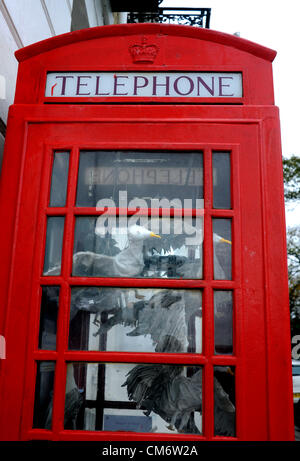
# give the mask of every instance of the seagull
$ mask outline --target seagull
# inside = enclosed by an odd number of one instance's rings
[[[199,259],[195,260],[187,260],[177,268],[177,274],[181,277],[187,279],[201,279],[203,276],[202,253],[202,246],[201,249],[201,255]],[[215,279],[219,280],[223,280],[227,278],[224,269],[220,263],[217,254],[214,248],[213,255],[214,273]],[[213,240],[214,244],[227,244],[232,245],[231,241],[226,239],[215,233],[213,233]],[[199,242],[203,243],[203,234],[202,230],[196,231]]]
[[[74,292],[72,291],[71,303],[70,316],[70,322],[74,319],[78,311],[88,312],[88,313],[97,315],[97,321],[99,316],[101,316],[102,312],[113,312],[114,310],[119,308],[119,298],[122,292],[122,290],[118,288],[102,287],[85,287],[81,288],[76,288]]]
[[[217,280],[222,280],[227,279],[229,275],[226,270],[222,264],[222,259],[221,261],[221,265],[217,255],[217,251],[215,247],[213,252],[214,272],[214,278]],[[225,243],[231,245],[233,245],[231,241],[226,239],[215,233],[213,233],[213,243],[216,244]],[[225,261],[223,261],[225,266],[226,265]]]
[[[194,420],[194,411],[202,412],[202,369],[196,366],[191,377],[185,376],[183,366],[175,365],[147,364],[139,364],[130,370],[122,387],[127,387],[127,392],[129,400],[136,402],[136,408],[144,410],[144,414],[149,417],[152,411],[157,414],[168,423],[167,429],[172,430],[176,430],[181,433],[201,433]],[[215,435],[221,435],[234,436],[235,407],[219,381],[214,376],[214,415]]]
[[[195,243],[191,244],[187,242],[186,247],[195,245],[200,247],[200,259],[189,261],[187,257],[179,255],[158,256],[158,257],[149,256],[145,258],[143,251],[144,241],[151,237],[162,238],[160,236],[142,226],[136,225],[130,226],[127,231],[128,241],[127,246],[116,255],[112,256],[97,253],[89,251],[81,251],[74,254],[73,259],[73,275],[83,276],[88,275],[103,277],[137,277],[142,275],[144,270],[154,270],[150,265],[157,264],[156,271],[165,270],[166,275],[170,277],[181,278],[202,278],[202,254],[203,230],[192,226],[184,222],[186,236],[192,235]],[[214,251],[214,270],[216,279],[226,279],[225,274]],[[226,243],[231,245],[232,242],[214,233],[213,238],[214,243]],[[51,268],[43,275],[56,275],[60,273],[60,265]],[[179,234],[178,230],[182,229],[175,220],[174,225],[175,235]],[[101,229],[96,226],[95,235],[102,235]]]
[[[232,245],[232,242],[231,241],[224,238],[215,233],[213,233],[213,242],[216,243],[227,243],[231,245]]]
[[[130,400],[135,400],[140,406],[144,406],[149,414],[153,411],[158,414],[169,423],[170,428],[176,427],[180,432],[199,432],[193,420],[192,412],[201,410],[202,400],[202,379],[200,370],[191,377],[182,376],[183,368],[179,366],[161,365],[139,365],[131,371],[125,383]],[[201,308],[198,298],[187,300],[175,293],[167,290],[163,290],[154,294],[149,301],[139,301],[134,308],[133,312],[136,316],[129,320],[137,324],[137,328],[128,335],[132,336],[150,334],[158,352],[181,352],[185,350],[186,345],[188,318]],[[145,240],[152,237],[161,238],[160,236],[141,226],[135,225],[129,227],[127,232],[128,240],[128,245],[115,256],[111,256],[89,252],[78,252],[73,256],[74,275],[92,274],[99,277],[136,277],[142,274],[144,267],[143,245]],[[118,304],[119,291],[113,288],[108,292],[101,292],[101,288],[82,288],[72,302],[71,309],[71,317],[75,316],[77,309],[97,314],[105,311],[115,314],[110,320],[112,326],[117,323],[123,323],[129,319],[126,308],[121,310]],[[67,378],[67,395],[71,397],[66,404],[66,418],[71,421],[73,428],[76,423],[76,416],[82,404],[82,396],[74,380],[73,367],[70,363]],[[233,412],[232,406],[226,401],[226,397],[216,385],[215,391],[221,400],[220,415],[224,417],[224,412]],[[214,233],[214,243],[232,243]],[[96,227],[95,233],[99,234]]]
[[[143,306],[136,312],[136,328],[128,333],[127,336],[149,335],[155,347],[156,352],[182,352],[186,351],[189,345],[189,337],[188,330],[190,319],[197,314],[201,316],[201,310],[202,304],[200,292],[196,292],[185,290],[175,290],[164,289],[157,290],[149,300],[143,302]]]
[[[229,388],[229,394],[230,392],[230,388],[234,382],[234,374],[230,367],[216,366],[214,369],[215,374],[214,379],[214,418],[215,434],[221,436],[235,436],[235,407],[231,399],[232,398],[223,388]]]
[[[79,252],[75,254],[73,258],[74,270],[74,275],[82,275],[82,273],[90,273],[91,269],[93,276],[104,277],[136,277],[140,275],[144,268],[143,249],[143,241],[151,237],[161,238],[160,236],[142,226],[137,225],[129,226],[127,233],[128,239],[128,243],[127,247],[114,256],[110,256],[101,254],[97,254],[89,251]],[[96,227],[95,231],[96,235],[100,235],[100,230]]]
[[[134,327],[134,329],[127,333],[127,336],[149,336],[159,352],[163,352],[167,346],[166,337],[171,341],[175,338],[181,345],[180,352],[186,350],[188,346],[188,329],[190,321],[196,315],[201,316],[201,310],[202,304],[200,291],[160,289],[155,289],[149,300],[139,293],[138,289],[134,290],[134,300],[129,302],[126,296],[127,292],[119,288],[101,287],[85,287],[76,289],[71,298],[70,325],[70,331],[72,331],[73,320],[76,323],[76,316],[79,311],[96,314],[93,323],[99,327],[98,331],[94,333],[94,336],[106,334],[111,328],[118,324]],[[109,314],[103,318],[102,313]]]

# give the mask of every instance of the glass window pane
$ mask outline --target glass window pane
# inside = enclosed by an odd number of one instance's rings
[[[224,436],[233,437],[236,433],[236,426],[235,387],[235,371],[234,367],[216,366],[214,368],[214,434],[217,436]]]
[[[213,251],[214,261],[214,280],[232,280],[232,248],[231,225],[231,219],[213,218],[213,245],[214,253]]]
[[[53,396],[54,382],[55,366],[55,362],[49,361],[42,361],[37,363],[37,370],[35,392],[34,414],[33,421],[33,427],[36,428],[47,429],[51,429],[52,425],[52,414]]]
[[[102,287],[78,287],[72,288],[70,318],[69,343],[69,348],[73,350],[86,350],[178,353],[183,352],[201,353],[202,347],[202,299],[201,290],[120,288]]]
[[[220,209],[231,209],[231,176],[230,153],[222,152],[213,152],[212,156],[213,170],[213,208]]]
[[[62,247],[63,243],[64,223],[64,217],[48,217],[47,221],[47,225],[46,244],[45,253],[44,268],[43,275],[60,275],[61,271],[61,267]]]
[[[202,434],[202,368],[189,366],[152,364],[125,364],[69,363],[67,371],[67,377],[64,425],[65,429],[119,431],[128,431],[148,433],[169,433]]]
[[[55,152],[52,170],[51,188],[50,195],[50,207],[60,207],[65,206],[66,202],[67,187],[68,181],[69,156],[69,152]]]
[[[57,322],[59,303],[59,294],[60,288],[57,286],[43,286],[42,289],[42,295],[41,304],[40,319],[39,342],[39,348],[47,350],[56,350],[56,342]]]
[[[203,164],[202,153],[196,152],[152,152],[112,151],[82,151],[80,156],[76,206],[86,206],[91,207],[96,206],[99,200],[109,200],[113,202],[115,207],[128,207],[120,204],[120,195],[125,194],[128,203],[134,199],[142,200],[144,204],[139,206],[155,208],[151,203],[152,199],[168,201],[176,199],[182,202],[182,208],[184,199],[189,199],[193,202],[190,208],[196,208],[196,199],[203,199]]]
[[[232,354],[233,350],[232,330],[233,326],[232,307],[232,291],[227,291],[215,290],[214,293],[214,321],[215,349],[215,353],[220,354]]]
[[[141,277],[164,278],[202,278],[202,260],[203,220],[201,216],[194,219],[182,217],[176,219],[141,217],[136,225],[137,216],[123,217],[108,216],[104,214],[98,217],[80,217],[76,219],[74,245],[73,270],[72,274],[78,276],[113,277]]]

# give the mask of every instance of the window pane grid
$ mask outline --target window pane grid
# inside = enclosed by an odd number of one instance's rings
[[[214,386],[214,369],[223,365],[226,369],[231,363],[231,366],[236,364],[235,349],[235,315],[232,316],[232,345],[233,349],[231,355],[216,354],[215,333],[214,296],[215,290],[226,290],[230,289],[234,296],[236,284],[234,280],[234,276],[236,272],[235,260],[233,251],[231,249],[232,269],[232,285],[227,276],[225,280],[214,280],[215,265],[215,261],[213,257],[215,244],[213,234],[213,223],[215,219],[230,219],[232,226],[232,231],[230,240],[232,240],[232,248],[235,244],[235,234],[233,224],[233,219],[237,213],[232,206],[236,200],[233,190],[233,182],[231,176],[231,182],[227,192],[229,192],[230,202],[227,206],[222,206],[220,202],[215,202],[213,187],[213,157],[216,152],[213,148],[210,152],[206,152],[204,165],[205,177],[204,181],[205,185],[205,204],[204,237],[204,280],[208,281],[208,286],[204,288],[203,295],[204,312],[203,327],[203,342],[204,354],[208,359],[208,363],[205,367],[204,372],[205,379],[204,384],[204,435],[210,440],[221,438],[230,439],[235,439],[235,429],[230,429],[227,433],[219,422],[218,409],[218,397],[216,389],[213,393]],[[229,399],[227,396],[228,406],[229,410],[234,411]],[[230,155],[230,169],[232,169],[232,155]]]
[[[204,271],[203,280],[186,279],[186,280],[152,279],[146,281],[135,279],[120,280],[112,278],[104,279],[98,277],[92,278],[77,277],[71,276],[72,252],[76,216],[98,216],[104,212],[98,211],[93,207],[76,207],[75,203],[77,179],[76,175],[70,175],[67,199],[67,206],[61,208],[53,207],[44,208],[46,216],[65,216],[65,225],[62,264],[62,274],[48,277],[40,276],[40,284],[54,285],[58,286],[62,283],[68,293],[60,307],[59,320],[60,330],[58,334],[57,352],[35,351],[34,356],[36,360],[52,360],[56,357],[56,373],[65,377],[64,363],[71,361],[75,361],[111,363],[115,362],[128,363],[159,363],[194,365],[202,365],[204,377],[212,365],[216,366],[227,365],[236,366],[236,359],[235,355],[227,356],[214,356],[214,341],[212,332],[208,333],[208,325],[213,324],[213,289],[235,290],[236,286],[235,280],[213,280],[213,268],[212,249],[212,238],[207,236],[207,229],[212,230],[211,222],[213,218],[232,218],[236,215],[234,209],[215,209],[210,206],[205,208],[205,237],[203,247]],[[71,286],[95,286],[95,281],[97,286],[117,286],[118,281],[122,287],[132,287],[132,280],[139,287],[168,287],[197,288],[202,290],[203,296],[203,349],[201,354],[183,354],[169,353],[155,358],[153,353],[110,352],[78,351],[71,352],[67,350],[68,336],[68,315]],[[212,375],[210,380],[203,381],[203,391],[206,395],[207,402],[203,400],[204,409],[203,413],[204,437],[210,439],[216,438],[213,429],[212,422],[213,404],[209,403],[212,392]],[[211,157],[215,150],[204,153],[204,185],[206,206],[212,204],[212,181],[209,176],[210,171],[212,174]],[[64,395],[64,390],[56,377],[55,391],[58,395],[56,405],[61,407]],[[70,158],[70,171],[78,171],[78,168],[73,169],[79,162],[79,149],[74,149]],[[120,216],[131,216],[137,211],[117,209],[116,214]],[[64,430],[54,422],[53,430],[57,433]],[[190,214],[195,217],[200,211],[191,208]],[[153,210],[141,210],[141,214],[149,215]],[[163,216],[164,210],[160,209],[153,212]],[[232,254],[233,274],[235,270],[234,254]],[[176,210],[171,209],[171,216],[176,215]],[[234,327],[233,323],[233,346],[235,342]],[[210,418],[210,429],[205,421]],[[231,199],[234,204],[234,196],[231,192]],[[210,296],[205,295],[209,290]],[[208,169],[208,156],[210,165]],[[54,415],[56,420],[59,415]],[[212,302],[206,302],[210,298]],[[209,317],[212,323],[208,323]],[[234,237],[234,228],[232,233]]]
[[[76,202],[79,206],[96,205],[101,197],[111,197],[113,203],[120,201],[131,202],[132,198],[137,198],[145,203],[147,208],[151,200],[150,207],[155,208],[154,203],[158,187],[162,195],[158,200],[166,197],[171,203],[176,196],[181,202],[187,193],[194,198],[202,196],[203,176],[203,155],[202,150],[190,151],[173,151],[155,150],[151,151],[133,150],[112,151],[108,150],[87,150],[81,149],[80,154]],[[127,192],[122,194],[119,192]]]

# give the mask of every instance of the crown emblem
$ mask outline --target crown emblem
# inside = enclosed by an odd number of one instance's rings
[[[136,44],[129,47],[129,50],[131,54],[134,63],[153,63],[159,50],[158,46],[154,44],[147,44],[147,38],[143,36],[141,44]]]

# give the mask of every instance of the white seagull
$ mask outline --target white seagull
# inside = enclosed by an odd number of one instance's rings
[[[127,233],[128,237],[128,243],[127,247],[114,256],[105,255],[87,251],[76,253],[73,258],[74,268],[75,274],[82,275],[81,272],[89,271],[92,266],[93,270],[93,275],[100,277],[135,277],[141,274],[144,267],[143,248],[143,244],[144,240],[152,237],[161,238],[160,236],[141,226],[137,225],[129,226]],[[98,234],[96,226],[95,233]]]

